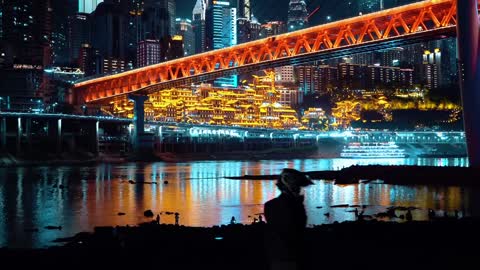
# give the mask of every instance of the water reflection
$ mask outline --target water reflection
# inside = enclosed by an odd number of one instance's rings
[[[167,163],[132,163],[120,165],[103,164],[91,167],[47,167],[25,168],[0,168],[0,246],[23,247],[48,247],[55,238],[70,236],[80,231],[92,230],[94,226],[137,224],[146,220],[143,216],[143,210],[150,209],[156,212],[180,212],[180,223],[192,226],[207,226],[228,223],[232,215],[240,222],[252,222],[252,215],[263,212],[263,203],[279,194],[273,181],[245,181],[224,179],[225,176],[235,176],[247,174],[278,174],[282,168],[290,167],[305,171],[340,169],[355,164],[388,164],[392,165],[413,164],[444,166],[467,166],[466,159],[401,159],[373,160],[329,159],[317,160],[268,161],[255,162],[247,161],[199,162],[173,164]],[[354,214],[343,208],[331,208],[332,205],[347,204],[369,205],[364,214],[375,214],[392,205],[403,206],[415,206],[423,209],[412,213],[416,219],[426,219],[426,208],[434,208],[441,214],[445,211],[452,212],[456,209],[465,209],[467,214],[478,215],[478,195],[478,190],[455,187],[441,187],[419,186],[409,187],[378,184],[363,184],[344,186],[336,186],[329,182],[320,181],[306,190],[306,206],[309,217],[308,224],[317,224],[354,219]],[[174,216],[163,214],[161,222],[174,223]],[[62,226],[62,230],[45,230],[44,226]],[[24,232],[35,227],[40,232]],[[125,212],[126,216],[119,216],[117,212]],[[130,180],[137,183],[131,185]]]

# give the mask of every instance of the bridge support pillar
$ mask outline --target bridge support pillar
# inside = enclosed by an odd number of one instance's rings
[[[60,154],[62,151],[62,119],[58,119],[56,122],[56,127],[57,125],[56,132],[56,150],[57,154]]]
[[[19,154],[20,154],[22,149],[21,148],[21,142],[23,133],[22,126],[22,121],[21,117],[18,117],[17,120],[17,125],[16,142],[16,153]]]
[[[132,100],[134,103],[134,131],[133,148],[135,152],[151,152],[153,149],[153,134],[146,134],[144,128],[145,117],[144,114],[144,104],[147,99],[148,101],[148,96],[142,95],[128,95],[128,99]]]
[[[475,167],[480,168],[480,27],[478,9],[478,0],[457,0],[457,36],[459,59],[460,85],[462,97],[464,123],[470,167]]]
[[[1,149],[2,151],[6,151],[7,127],[6,122],[6,118],[4,117],[2,117],[0,121],[0,133]]]
[[[32,135],[31,137],[32,132],[31,127],[32,123],[32,119],[30,118],[26,118],[25,127],[25,131],[27,146],[27,152],[30,153],[31,153],[32,149]]]
[[[98,120],[94,122],[94,127],[93,125],[92,131],[93,149],[92,149],[94,154],[97,155],[99,154],[99,126],[100,122]]]

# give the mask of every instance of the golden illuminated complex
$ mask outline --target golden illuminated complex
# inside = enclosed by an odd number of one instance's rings
[[[297,128],[301,126],[296,111],[290,107],[278,104],[279,94],[275,89],[272,72],[267,72],[266,76],[255,76],[254,84],[244,89],[221,89],[213,88],[209,85],[202,85],[193,90],[187,89],[170,89],[149,95],[150,99],[145,104],[145,119],[166,122],[181,122],[197,124],[228,125],[246,127],[259,127],[285,129],[292,128]],[[124,100],[122,101],[112,102],[113,108],[110,108],[115,115],[133,118],[133,103]]]

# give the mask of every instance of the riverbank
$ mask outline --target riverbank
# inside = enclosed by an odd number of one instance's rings
[[[93,233],[82,233],[68,239],[62,239],[66,242],[65,246],[39,250],[0,250],[1,263],[11,263],[20,269],[33,263],[37,269],[59,269],[73,266],[94,268],[107,267],[111,269],[142,269],[146,268],[177,269],[267,269],[266,250],[264,244],[265,224],[256,223],[252,225],[234,225],[206,228],[201,228],[167,225],[145,224],[133,227],[97,227]],[[307,228],[304,253],[307,269],[376,269],[395,268],[422,269],[469,269],[478,263],[476,246],[480,238],[480,219],[466,218],[457,220],[447,219],[434,221],[397,223],[389,222],[367,221],[346,222]]]
[[[428,166],[390,166],[377,165],[359,166],[355,165],[336,171],[308,171],[304,173],[316,180],[330,180],[340,185],[351,184],[357,184],[360,182],[370,182],[379,180],[383,183],[387,184],[408,185],[437,185],[460,186],[465,185],[472,186],[476,186],[480,185],[480,169],[465,167],[450,167]],[[227,177],[228,179],[237,180],[273,180],[278,179],[279,175],[245,175],[236,177]]]
[[[144,153],[137,155],[133,154],[125,155],[101,154],[97,156],[92,153],[85,152],[71,153],[64,153],[59,155],[51,154],[40,154],[33,156],[17,156],[6,153],[0,154],[0,167],[31,166],[35,166],[90,165],[100,163],[115,163],[136,162],[168,162],[173,163],[197,161],[246,160],[252,161],[267,160],[302,159],[311,158],[338,158],[338,153],[337,149],[330,148],[324,148],[320,151],[318,146],[305,146],[307,147],[283,148],[277,148],[261,151],[241,151],[221,152],[199,153],[173,153],[169,152],[157,153]]]

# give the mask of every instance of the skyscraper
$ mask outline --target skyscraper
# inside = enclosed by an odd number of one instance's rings
[[[124,65],[126,57],[126,49],[125,38],[127,17],[122,11],[120,3],[112,1],[105,1],[97,7],[97,9],[92,13],[91,17],[92,29],[93,29],[91,41],[94,48],[98,49],[100,56],[105,60],[101,62],[105,68],[100,69],[102,70],[114,70],[118,67],[118,69],[124,69]]]
[[[208,50],[225,48],[237,44],[237,30],[236,17],[237,13],[236,8],[230,7],[230,3],[226,1],[216,1],[210,0],[206,13],[206,46]],[[229,77],[221,78],[215,81],[216,86],[237,87],[237,76],[234,75]]]
[[[192,21],[193,19],[192,27],[194,32],[195,46],[195,53],[200,53],[206,51],[206,29],[205,20],[207,4],[205,0],[197,0],[197,1],[192,12]]]
[[[251,9],[250,0],[237,0],[237,17],[240,18],[245,18],[248,20],[252,19],[251,18]]]
[[[288,13],[288,19],[287,23],[288,29],[289,32],[294,31],[308,27],[308,13],[306,8],[306,4],[304,0],[290,0],[289,4]]]
[[[127,14],[127,23],[125,36],[126,50],[126,57],[127,65],[138,66],[136,60],[137,50],[137,46],[140,41],[144,39],[144,30],[142,21],[142,17],[144,10],[144,0],[127,0],[129,1],[124,1],[123,12]]]
[[[137,66],[140,67],[146,66],[154,64],[159,63],[161,62],[160,51],[160,41],[158,40],[147,40],[149,39],[141,41],[138,43],[137,54]]]
[[[176,21],[176,34],[181,36],[183,37],[183,41],[184,51],[185,56],[191,55],[195,54],[195,35],[193,31],[192,22],[190,19],[183,19],[177,18]]]
[[[142,17],[144,28],[145,38],[152,38],[159,39],[166,38],[175,34],[175,0],[145,0],[145,6],[144,13]]]
[[[85,13],[89,14],[93,12],[99,4],[103,2],[103,0],[78,0],[78,12],[81,13]]]
[[[68,18],[68,31],[67,35],[69,60],[73,63],[78,63],[80,55],[80,50],[83,44],[90,44],[90,27],[89,18],[88,14],[82,13],[78,13],[74,15],[69,17]]]

